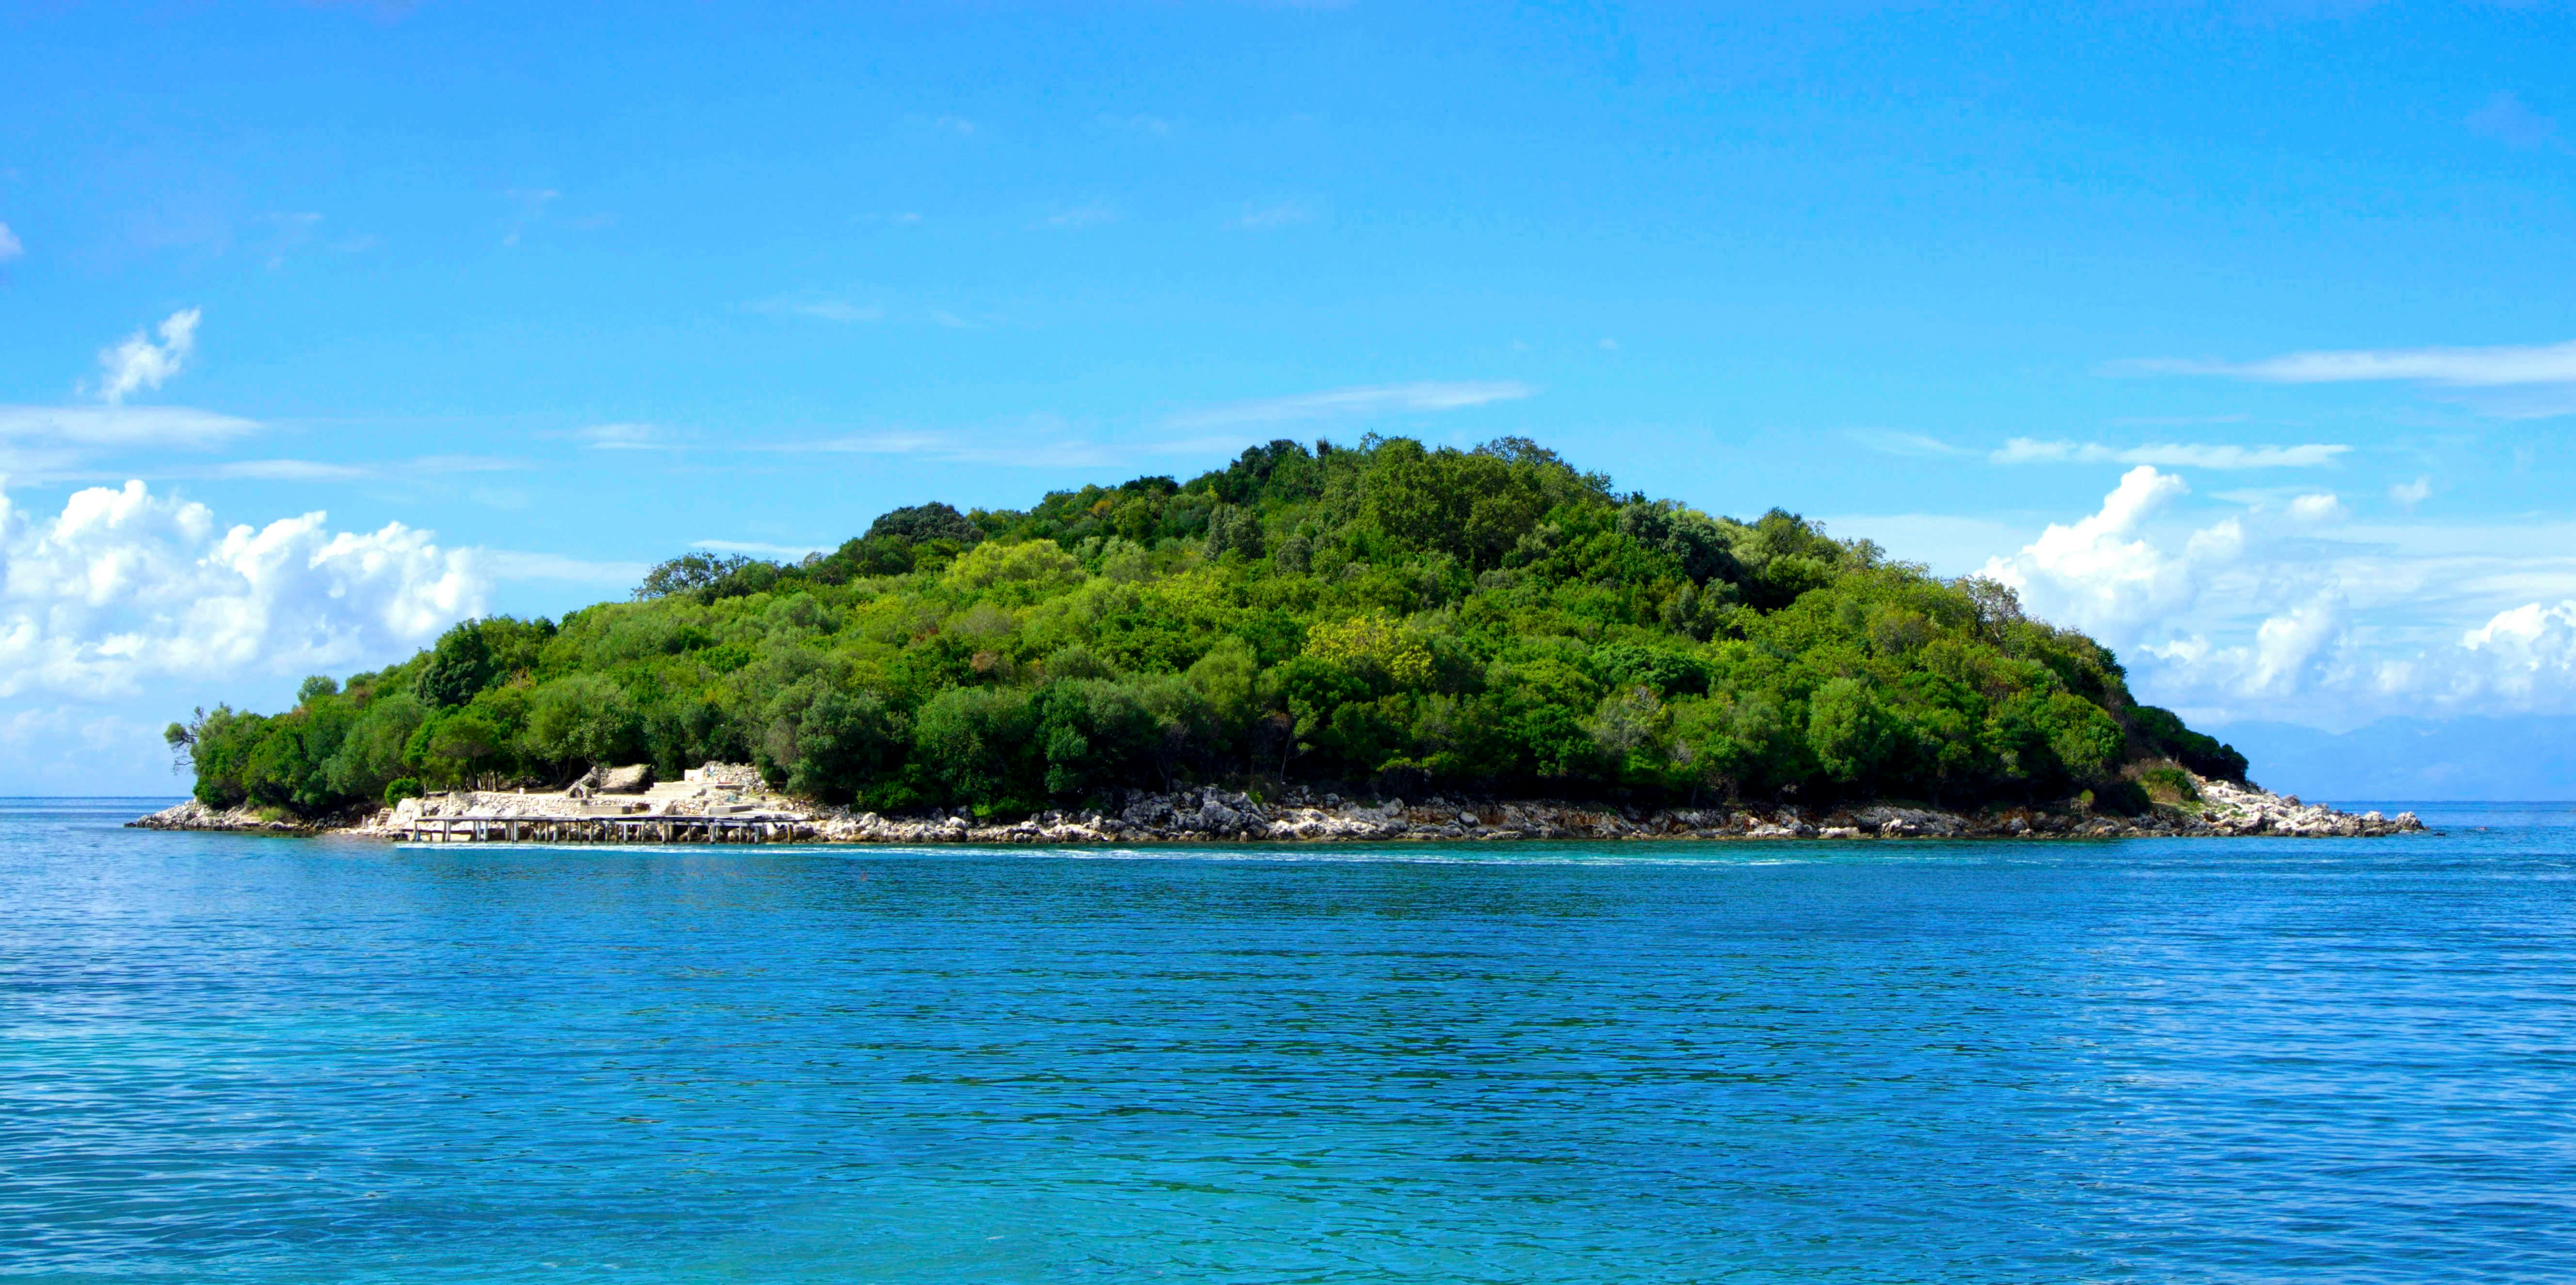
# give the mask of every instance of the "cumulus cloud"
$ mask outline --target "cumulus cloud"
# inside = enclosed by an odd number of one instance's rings
[[[2251,513],[2232,515],[2196,529],[2151,532],[2148,526],[2190,490],[2181,478],[2142,464],[2126,473],[2095,514],[2071,524],[2051,526],[2017,555],[1991,560],[1981,574],[2014,587],[2037,616],[2086,630],[2118,650],[2151,657],[2159,696],[2184,695],[2206,705],[2213,699],[2276,696],[2302,689],[2318,662],[2343,635],[2344,606],[2331,586],[2311,585],[2287,594],[2277,582],[2267,601],[2294,605],[2266,613],[2235,643],[2213,640],[2211,626],[2228,623],[2205,610],[2221,580],[2245,569]]]
[[[2232,470],[2270,468],[2313,467],[2329,464],[2352,449],[2348,445],[2315,443],[2284,446],[2172,443],[2113,448],[2103,444],[2015,437],[1990,455],[1993,462],[2003,464],[2052,463],[2056,462],[2103,463]]]
[[[2348,516],[2348,511],[2334,493],[2315,493],[2296,496],[2290,502],[2288,510],[2291,517],[2304,522],[2329,522]]]
[[[42,693],[92,701],[129,695],[154,679],[312,672],[394,657],[418,646],[454,620],[482,611],[490,584],[473,551],[440,549],[427,533],[395,523],[369,534],[331,530],[322,511],[253,526],[220,527],[205,505],[154,495],[138,480],[117,489],[94,487],[70,496],[59,516],[22,513],[0,493],[0,698]]]
[[[2576,686],[2576,599],[2549,605],[2534,602],[2499,612],[2484,624],[2463,634],[2460,644],[2475,660],[2466,685],[2500,694],[2526,706],[2561,706]]]
[[[1218,428],[1376,415],[1438,413],[1533,397],[1537,389],[1517,381],[1422,381],[1404,384],[1357,387],[1228,404],[1184,412],[1166,418],[1165,424],[1179,428]]]
[[[120,343],[100,352],[102,373],[99,397],[106,404],[119,405],[135,391],[156,390],[168,379],[176,375],[192,353],[201,310],[192,308],[173,313],[157,328],[162,340],[157,345],[140,329]]]
[[[2078,622],[2090,630],[2125,632],[2139,623],[2166,614],[2187,601],[2191,588],[2186,564],[2140,536],[2143,523],[2189,489],[2182,479],[2143,465],[2128,471],[2094,514],[2069,525],[2053,524],[2015,557],[1990,561],[1982,574],[2016,588],[2033,611],[2047,619]]]
[[[2190,490],[2180,477],[2143,465],[2129,471],[2089,517],[2051,526],[2012,555],[1990,559],[1979,573],[2014,587],[2034,616],[2087,631],[2129,662],[2133,686],[2146,699],[2219,721],[2251,718],[2347,727],[2390,714],[2508,714],[2576,711],[2576,557],[2546,551],[2569,547],[2563,526],[2524,527],[2354,523],[2338,495],[2299,494],[2282,503],[2256,492],[2231,509],[2185,511]]]

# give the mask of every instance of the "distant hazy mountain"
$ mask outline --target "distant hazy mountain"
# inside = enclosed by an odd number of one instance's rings
[[[2252,778],[2266,787],[2317,801],[2400,800],[2576,800],[2576,717],[2387,719],[2341,735],[2286,724],[2246,723],[2206,729],[2248,756]]]

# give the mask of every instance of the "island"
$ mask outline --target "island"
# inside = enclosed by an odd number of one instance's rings
[[[1163,475],[1051,493],[1027,510],[902,507],[834,550],[790,562],[690,552],[654,567],[631,596],[552,619],[463,621],[409,660],[373,673],[307,679],[284,713],[204,709],[166,734],[194,778],[191,801],[137,823],[162,828],[355,833],[424,840],[1140,842],[1166,840],[2392,833],[2421,827],[2411,814],[2355,816],[2260,792],[2237,751],[2132,698],[2115,655],[2088,637],[2027,616],[2009,586],[1976,577],[1948,580],[1778,508],[1745,522],[1629,492],[1521,437],[1463,450],[1373,434],[1352,445],[1274,441],[1184,483]]]

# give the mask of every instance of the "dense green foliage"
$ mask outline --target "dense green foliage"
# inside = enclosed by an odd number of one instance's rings
[[[938,503],[895,511],[834,552],[792,564],[690,555],[655,568],[631,602],[597,604],[556,622],[492,618],[461,623],[412,660],[376,673],[308,681],[294,710],[274,717],[219,709],[170,734],[195,763],[198,798],[317,811],[460,783],[564,782],[593,764],[652,760],[665,775],[707,760],[751,761],[793,793],[886,809],[942,804],[1004,814],[1191,781],[1346,783],[1359,788],[1717,800],[1903,797],[1945,803],[2054,798],[2089,789],[2140,799],[2138,765],[2171,758],[2206,774],[2242,778],[2244,760],[2162,710],[2133,704],[2115,658],[2088,638],[2025,618],[2007,589],[1982,581],[1945,582],[1777,510],[1747,524],[1628,494],[1521,439],[1463,452],[1371,437],[1355,449],[1277,441],[1184,485],[1163,476],[1048,495],[1031,510],[960,512]]]

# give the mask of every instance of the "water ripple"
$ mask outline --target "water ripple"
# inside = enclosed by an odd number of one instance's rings
[[[2576,840],[2557,810],[2459,812],[2446,835],[2407,840],[1044,852],[856,849],[414,848],[119,831],[134,805],[5,801],[0,827],[0,1273],[75,1279],[438,1281],[605,1279],[1439,1281],[2558,1281],[2576,1273],[2576,919],[2565,896]]]

